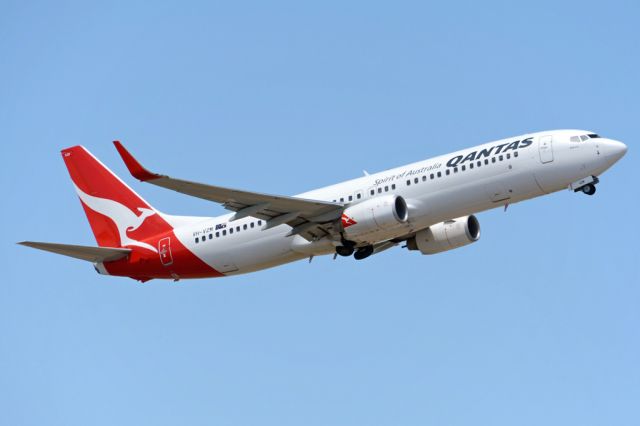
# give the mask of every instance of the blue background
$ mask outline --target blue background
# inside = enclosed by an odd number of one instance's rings
[[[0,130],[2,134],[2,224],[0,304],[0,424],[13,425],[478,425],[640,425],[640,314],[638,153],[640,10],[637,2],[387,2],[288,2],[118,2],[1,2],[0,7]],[[158,209],[174,214],[223,215],[221,206],[135,182],[127,173],[110,141],[120,139],[151,168],[181,178],[272,193],[293,194],[421,159],[505,137],[554,128],[585,128],[628,143],[629,154],[603,177],[595,197],[563,192],[479,215],[483,234],[479,243],[431,258],[397,248],[362,262],[326,257],[234,278],[141,284],[129,279],[97,276],[90,264],[14,245],[21,239],[95,245],[58,150],[82,143]]]

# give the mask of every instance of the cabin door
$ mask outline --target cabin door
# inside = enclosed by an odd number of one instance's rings
[[[539,151],[540,161],[543,163],[548,163],[553,161],[553,136],[549,135],[539,137]]]

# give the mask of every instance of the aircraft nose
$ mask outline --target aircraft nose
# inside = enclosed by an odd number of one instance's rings
[[[617,161],[625,155],[627,151],[627,147],[624,143],[617,141],[608,139],[603,143],[604,153],[606,157],[614,162]]]

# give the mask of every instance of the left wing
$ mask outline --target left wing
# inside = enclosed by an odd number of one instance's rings
[[[291,235],[299,234],[311,241],[332,233],[334,229],[331,223],[340,217],[344,208],[344,204],[286,196],[272,195],[192,182],[150,172],[141,165],[124,147],[119,141],[114,141],[115,146],[131,174],[141,181],[146,182],[192,196],[220,203],[227,209],[236,212],[230,221],[252,216],[266,220],[266,229],[285,224],[292,226]]]

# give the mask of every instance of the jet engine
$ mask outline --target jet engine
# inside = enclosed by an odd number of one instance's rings
[[[404,198],[398,195],[383,195],[385,196],[376,197],[351,206],[345,209],[341,218],[341,224],[344,235],[347,240],[359,243],[373,243],[396,237],[405,233],[408,228],[408,209]]]
[[[407,240],[407,248],[410,250],[419,250],[423,255],[434,254],[446,251],[476,242],[480,237],[480,226],[477,218],[473,215],[469,215],[439,223],[417,232],[414,237]]]

